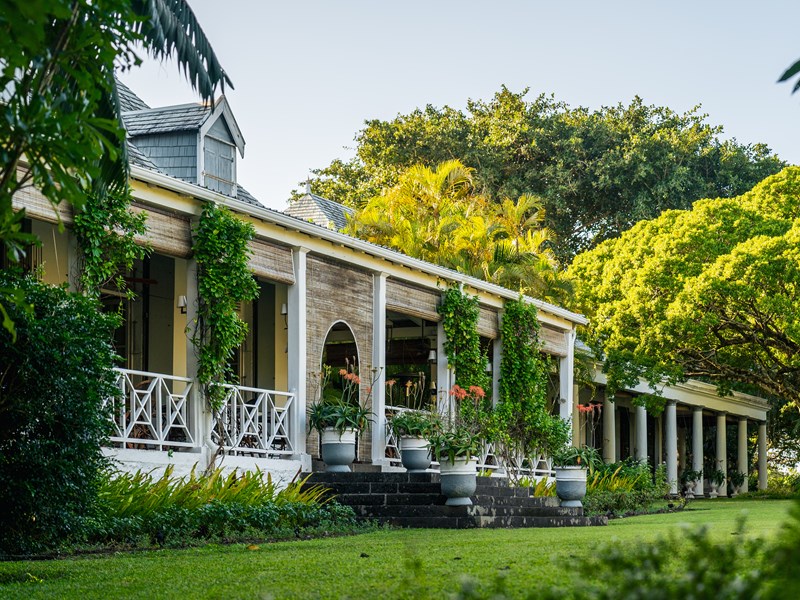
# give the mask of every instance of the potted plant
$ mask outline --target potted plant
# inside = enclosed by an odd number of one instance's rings
[[[431,453],[440,464],[441,484],[442,494],[447,497],[445,504],[449,506],[465,506],[472,505],[471,496],[475,493],[477,486],[477,473],[476,468],[477,462],[474,456],[479,452],[481,441],[478,435],[463,425],[457,425],[451,429],[434,431],[430,436],[429,440]]]
[[[563,446],[554,452],[552,457],[556,479],[556,493],[561,501],[561,506],[578,508],[582,508],[582,500],[586,494],[586,478],[588,469],[593,468],[601,461],[596,449],[586,446],[579,447],[571,446]]]
[[[685,488],[685,492],[686,498],[693,498],[697,495],[703,495],[703,490],[699,489],[694,489],[703,475],[702,471],[688,470],[684,470],[681,476],[681,480]]]
[[[309,406],[308,416],[309,430],[318,430],[321,440],[321,456],[326,465],[326,472],[351,472],[350,465],[355,461],[355,447],[357,434],[368,427],[372,413],[360,399],[361,382],[356,369],[348,360],[347,368],[340,370],[338,374],[341,382],[341,390],[331,385],[332,368],[325,364],[320,375],[320,399]],[[369,386],[369,395],[373,387]]]
[[[744,483],[746,478],[745,474],[737,470],[738,471],[730,471],[728,475],[728,479],[730,482],[732,487],[732,491],[731,496],[734,497],[739,494]]]
[[[436,413],[428,411],[405,410],[394,415],[389,422],[388,425],[398,442],[402,463],[409,472],[425,472],[431,464],[431,455],[429,437],[441,427],[440,419]]]
[[[725,473],[719,469],[704,469],[704,477],[708,480],[711,485],[710,486],[709,498],[715,498],[720,495],[719,488],[725,483]]]

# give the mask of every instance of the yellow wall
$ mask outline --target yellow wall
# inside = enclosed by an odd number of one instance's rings
[[[177,298],[182,295],[187,295],[187,262],[185,259],[175,258],[174,279],[175,301],[172,308],[174,317],[173,340],[172,344],[173,358],[173,371],[176,376],[187,377],[187,345],[188,341],[186,332],[187,320],[187,315],[183,314],[177,306]]]
[[[42,281],[49,284],[57,285],[69,281],[70,265],[70,242],[71,234],[66,230],[59,232],[57,225],[35,220],[31,220],[31,232],[41,240],[43,246],[38,250],[41,254]]]

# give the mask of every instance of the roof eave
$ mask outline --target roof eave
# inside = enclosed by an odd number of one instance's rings
[[[416,270],[430,274],[444,280],[457,282],[483,292],[506,299],[517,299],[520,294],[506,288],[430,263],[403,254],[296,218],[268,208],[260,208],[244,202],[180,180],[133,165],[131,171],[132,178],[183,194],[214,202],[261,219],[266,222],[292,230],[361,252]],[[530,296],[524,296],[525,300],[543,311],[577,325],[589,324],[585,316]]]

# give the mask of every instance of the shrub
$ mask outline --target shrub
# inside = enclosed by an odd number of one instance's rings
[[[151,545],[184,546],[208,541],[225,542],[273,537],[295,536],[308,531],[341,532],[358,528],[353,510],[329,501],[326,490],[318,486],[304,485],[306,481],[294,482],[280,491],[268,475],[264,478],[260,472],[233,472],[225,475],[220,468],[207,475],[197,475],[194,471],[186,478],[176,478],[169,467],[160,478],[155,479],[148,473],[107,475],[100,489],[100,510],[86,521],[83,536],[77,541],[94,545],[147,546]]]
[[[17,289],[32,308],[30,312],[11,302],[5,305],[16,326],[17,338],[14,342],[6,329],[0,329],[0,504],[0,555],[26,553],[54,546],[62,538],[75,534],[95,501],[100,475],[105,465],[100,446],[111,426],[103,400],[115,393],[113,368],[115,355],[109,342],[118,318],[101,314],[96,300],[3,271],[0,275],[0,288]]]
[[[620,463],[598,466],[590,472],[587,478],[587,495],[583,503],[586,514],[602,514],[623,515],[627,513],[647,511],[653,504],[662,499],[669,493],[669,484],[666,477],[666,468],[662,465],[657,468],[655,474],[651,474],[648,464],[629,459]]]

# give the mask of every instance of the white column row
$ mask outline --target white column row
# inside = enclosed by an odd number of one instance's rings
[[[677,402],[670,400],[666,404],[663,416],[665,462],[671,493],[678,493],[678,470],[679,462],[678,449]],[[611,463],[620,459],[617,447],[617,413],[615,403],[607,399],[603,402],[603,434],[602,455],[604,462]],[[692,470],[703,473],[703,406],[692,406]],[[638,460],[647,460],[648,455],[647,440],[647,413],[645,407],[637,406],[634,411],[634,438],[633,456]],[[727,413],[717,413],[716,418],[716,440],[715,467],[727,475]],[[739,416],[738,420],[737,443],[737,470],[745,475],[745,482],[740,491],[744,492],[748,491],[747,479],[749,464],[747,448],[747,418]],[[758,465],[759,477],[759,489],[765,489],[767,484],[766,473],[766,424],[762,422],[759,425]],[[727,480],[718,486],[719,493],[725,493]],[[703,479],[701,475],[697,489],[703,490]]]

